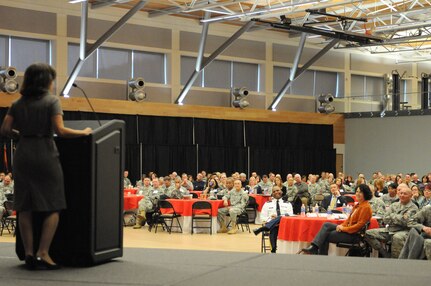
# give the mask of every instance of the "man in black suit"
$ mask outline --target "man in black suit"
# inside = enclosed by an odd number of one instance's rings
[[[322,207],[327,210],[330,209],[332,210],[338,207],[340,207],[347,203],[345,199],[340,193],[338,186],[334,182],[330,187],[331,195],[325,196],[321,204]]]

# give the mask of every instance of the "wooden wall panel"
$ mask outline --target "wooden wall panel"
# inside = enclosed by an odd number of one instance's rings
[[[246,109],[241,109],[221,107],[190,105],[185,105],[181,106],[173,104],[142,102],[140,103],[116,100],[96,99],[92,97],[91,102],[97,112],[119,114],[133,114],[159,116],[207,118],[212,119],[243,120],[265,122],[283,122],[313,124],[326,124],[334,126],[334,144],[344,144],[345,141],[344,136],[344,116],[341,114],[332,114],[326,115],[317,113],[272,111],[248,108]],[[61,98],[63,109],[69,111],[92,111],[84,98]],[[18,98],[18,94],[12,95],[0,93],[0,107],[6,107],[10,106],[11,102]]]

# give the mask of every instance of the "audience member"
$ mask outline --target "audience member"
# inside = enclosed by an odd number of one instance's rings
[[[399,202],[392,203],[386,212],[383,218],[383,223],[388,226],[385,228],[371,229],[366,232],[365,238],[372,248],[378,250],[382,257],[390,258],[390,255],[382,244],[391,241],[391,256],[397,258],[402,248],[408,233],[407,223],[412,216],[417,212],[418,208],[411,200],[412,194],[411,189],[405,184],[401,184],[397,187],[400,189],[398,193],[399,198]]]
[[[312,254],[327,255],[328,253],[329,243],[337,243],[341,242],[348,243],[354,243],[359,241],[360,237],[358,233],[370,220],[372,216],[372,211],[368,200],[372,198],[371,192],[368,186],[364,184],[358,186],[356,193],[358,204],[354,206],[352,212],[347,219],[340,225],[328,222],[324,223],[322,227],[311,243],[311,245],[307,248],[302,249],[303,253]],[[335,184],[331,185],[331,190],[335,185]]]
[[[331,193],[331,195],[325,196],[321,204],[322,208],[326,210],[333,210],[338,207],[340,207],[347,204],[347,203],[345,199],[340,193],[338,187],[334,182],[330,187]]]
[[[246,192],[242,190],[241,180],[234,180],[234,189],[227,194],[223,196],[224,208],[220,208],[218,211],[218,219],[220,223],[220,229],[218,232],[222,233],[235,234],[237,233],[237,216],[241,214],[245,209],[247,205],[248,201],[248,196]],[[226,221],[227,214],[229,214],[231,222],[231,228],[229,231],[227,230]]]
[[[257,235],[263,231],[270,231],[270,236],[271,252],[276,254],[277,245],[277,241],[279,226],[280,221],[282,216],[289,215],[293,215],[293,209],[291,204],[282,200],[282,192],[279,186],[274,186],[272,190],[272,200],[265,203],[262,208],[260,216],[261,216],[261,221],[265,223],[263,227],[253,230],[254,234]]]
[[[398,258],[401,259],[425,259],[425,251],[424,244],[425,240],[431,241],[431,207],[429,204],[417,213],[409,220],[408,225],[411,228],[407,237],[407,239],[402,249]]]
[[[123,174],[123,187],[126,188],[131,188],[132,186],[132,184],[129,178],[128,177],[129,173],[126,169]]]
[[[392,183],[388,185],[388,193],[383,195],[381,198],[387,209],[393,203],[398,201],[397,190],[398,184],[394,183]]]
[[[200,173],[198,173],[196,177],[196,179],[193,183],[193,190],[202,191],[204,190],[205,186],[205,182],[203,180],[203,175]]]

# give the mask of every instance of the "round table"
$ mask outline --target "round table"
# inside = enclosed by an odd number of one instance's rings
[[[124,197],[123,208],[124,206],[124,211],[137,209],[139,201],[145,196],[141,195],[135,195],[131,194],[129,195],[125,195]]]

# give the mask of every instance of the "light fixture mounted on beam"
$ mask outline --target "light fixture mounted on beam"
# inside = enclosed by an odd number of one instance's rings
[[[16,93],[18,90],[19,86],[16,80],[17,76],[17,72],[15,68],[13,67],[0,67],[0,90],[4,92],[6,92],[10,94]]]
[[[145,82],[143,78],[140,77],[129,80],[127,84],[128,99],[138,102],[142,101],[147,98],[145,97],[147,96],[145,90]]]
[[[317,109],[319,113],[323,113],[327,114],[331,113],[335,111],[335,107],[331,104],[333,102],[334,98],[332,95],[333,94],[327,93],[329,94],[320,94],[317,99],[320,104],[320,105]]]
[[[246,98],[249,94],[249,92],[245,87],[237,88],[232,87],[231,90],[231,98],[233,99],[232,104],[233,107],[243,109],[249,106],[249,102],[246,99]]]

